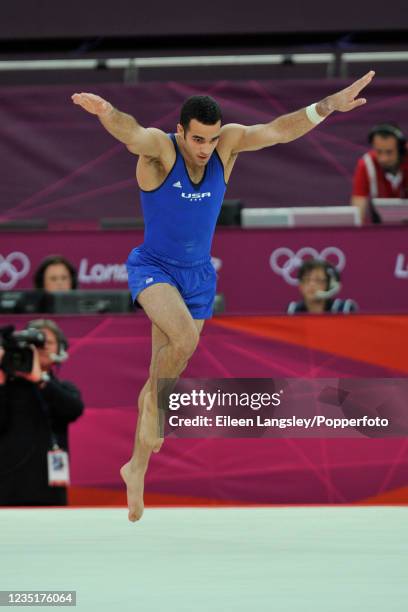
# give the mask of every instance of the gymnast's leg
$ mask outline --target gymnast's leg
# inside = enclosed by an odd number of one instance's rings
[[[185,368],[198,343],[199,337],[204,321],[193,319],[184,302],[176,288],[166,283],[159,283],[146,289],[137,298],[152,322],[152,357],[148,380],[141,391],[138,403],[139,411],[134,450],[131,460],[122,467],[121,474],[127,486],[129,513],[129,520],[136,521],[143,515],[143,490],[145,474],[152,451],[158,451],[162,442],[158,435],[157,381],[161,378],[177,378]]]

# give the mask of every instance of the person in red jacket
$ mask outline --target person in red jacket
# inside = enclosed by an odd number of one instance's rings
[[[370,207],[370,201],[374,198],[408,198],[408,165],[407,142],[403,132],[395,123],[385,123],[374,126],[369,134],[369,139],[372,149],[359,159],[355,170],[351,203],[359,208],[362,222],[369,220],[370,212],[373,219],[373,211]]]

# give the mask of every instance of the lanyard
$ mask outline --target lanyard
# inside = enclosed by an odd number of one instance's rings
[[[57,437],[52,428],[52,422],[49,408],[41,393],[39,388],[35,385],[35,392],[40,403],[41,408],[46,416],[48,423],[49,427],[50,435],[51,446],[52,450],[57,450],[60,448]]]

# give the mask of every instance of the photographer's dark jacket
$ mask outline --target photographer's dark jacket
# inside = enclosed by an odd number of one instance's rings
[[[66,505],[66,489],[62,487],[48,487],[47,452],[51,447],[51,429],[54,434],[61,449],[68,450],[68,425],[82,414],[84,407],[79,390],[70,382],[59,380],[51,374],[51,380],[42,388],[38,385],[20,377],[9,379],[4,385],[0,385],[0,505]]]

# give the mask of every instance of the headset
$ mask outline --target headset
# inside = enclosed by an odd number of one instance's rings
[[[44,328],[48,329],[55,334],[57,339],[58,349],[58,353],[51,353],[50,358],[54,364],[60,364],[64,362],[68,359],[68,352],[69,344],[67,339],[65,335],[59,326],[53,321],[49,319],[37,319],[32,321],[31,321],[26,325],[26,329],[33,328],[39,330]]]
[[[374,137],[377,135],[386,136],[392,136],[396,138],[398,146],[398,150],[400,159],[402,159],[407,152],[406,143],[407,145],[407,139],[401,129],[397,125],[390,123],[385,123],[376,125],[370,130],[368,137],[369,144],[372,145]]]
[[[317,291],[315,296],[319,299],[329,299],[335,296],[339,292],[341,288],[340,275],[336,267],[326,261],[323,262],[327,278],[328,278],[328,288],[324,291]]]
[[[341,288],[340,275],[336,267],[325,260],[313,259],[307,259],[301,266],[298,271],[298,279],[300,282],[306,270],[312,262],[318,266],[323,268],[327,279],[327,286],[326,290],[322,290],[316,291],[315,297],[318,299],[329,299],[335,296],[339,292]]]

